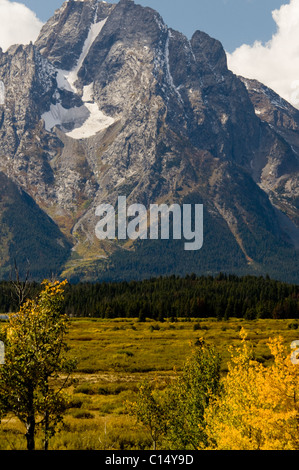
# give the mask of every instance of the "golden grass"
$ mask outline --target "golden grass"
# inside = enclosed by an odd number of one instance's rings
[[[240,342],[239,330],[244,327],[253,346],[255,357],[266,365],[272,360],[267,344],[270,337],[281,336],[288,349],[292,341],[299,339],[299,330],[289,327],[295,321],[287,320],[260,320],[248,321],[240,319],[232,319],[228,321],[217,321],[213,319],[206,319],[171,322],[148,321],[144,323],[134,319],[125,319],[109,320],[85,319],[72,319],[68,340],[71,349],[70,354],[78,359],[78,367],[74,377],[74,382],[68,390],[72,400],[59,433],[50,442],[50,450],[129,450],[150,448],[150,439],[145,430],[136,426],[135,420],[127,414],[125,402],[134,400],[140,383],[146,378],[155,378],[160,381],[161,385],[175,374],[175,369],[179,372],[191,350],[191,346],[199,337],[211,343],[222,356],[222,372],[225,373],[229,356],[229,347]],[[0,450],[25,449],[24,428],[14,417],[7,417],[0,426]],[[37,447],[42,447],[41,436],[37,436]]]

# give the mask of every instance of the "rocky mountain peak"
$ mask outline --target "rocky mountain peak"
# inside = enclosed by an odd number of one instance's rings
[[[220,41],[214,39],[204,32],[200,31],[196,31],[191,39],[191,43],[193,51],[198,60],[202,61],[202,55],[204,54],[207,61],[212,69],[216,72],[220,74],[224,74],[228,72],[227,65],[227,57],[223,47]]]
[[[114,4],[109,4],[105,2],[98,2],[98,0],[89,0],[79,1],[71,0],[64,3],[61,8],[56,11],[54,15],[43,27],[35,44],[42,54],[55,66],[69,70],[75,65],[78,60],[89,31],[91,24],[106,19],[115,6]]]
[[[225,52],[220,42],[201,31],[196,31],[191,39],[168,27],[156,11],[125,0],[112,4],[95,0],[70,1],[64,3],[43,27],[35,44],[24,46],[14,46],[0,56],[0,170],[34,200],[72,245],[69,261],[62,266],[63,274],[77,279],[131,276],[138,271],[140,276],[177,272],[216,272],[220,269],[232,272],[286,273],[286,259],[288,264],[286,276],[296,278],[298,254],[295,249],[298,236],[298,137],[297,118],[291,109],[279,115],[273,107],[273,98],[263,86],[247,82],[228,70]],[[128,201],[142,204],[199,201],[204,203],[206,235],[203,249],[189,257],[176,244],[160,245],[125,243],[96,240],[96,207],[102,203],[116,204],[119,195],[126,196]],[[258,114],[258,107],[262,105],[265,112]],[[127,272],[126,264],[132,266],[132,271]]]

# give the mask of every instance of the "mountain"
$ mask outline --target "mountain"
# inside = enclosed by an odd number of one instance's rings
[[[24,253],[31,250],[30,239],[50,237],[53,243],[48,255],[35,253],[43,273],[49,268],[46,256],[71,281],[136,279],[165,274],[214,274],[220,271],[264,275],[298,283],[299,210],[298,185],[299,163],[299,112],[262,84],[234,75],[227,67],[226,54],[220,42],[197,30],[191,39],[168,27],[157,12],[126,0],[113,4],[91,0],[78,1],[68,0],[43,27],[35,44],[14,46],[4,53],[0,51],[0,170],[10,182],[35,203],[55,232],[54,239],[47,224],[32,224],[32,232],[23,248]],[[187,252],[181,240],[98,240],[95,233],[97,221],[96,208],[105,202],[117,208],[118,196],[126,196],[128,204],[139,203],[148,208],[151,204],[204,204],[204,243],[201,250]],[[3,268],[13,260],[9,250],[17,222],[9,226],[3,245],[6,255],[0,262]],[[55,251],[54,240],[63,240],[63,251]]]
[[[54,276],[59,274],[61,265],[66,262],[70,248],[70,244],[67,239],[63,236],[55,223],[38,206],[33,199],[4,174],[0,172],[0,229],[1,243],[0,248],[1,264],[0,273],[2,277],[10,277],[14,278],[15,273],[12,269],[12,260],[18,261],[19,274],[24,277],[29,268],[33,277],[42,278],[48,276],[51,271]]]

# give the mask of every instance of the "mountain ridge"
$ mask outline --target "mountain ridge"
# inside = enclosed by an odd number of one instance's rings
[[[182,33],[169,28],[158,13],[127,0],[114,4],[92,0],[77,2],[70,0],[63,5],[43,27],[36,43],[28,46],[14,46],[0,56],[0,78],[5,90],[4,104],[0,104],[0,170],[32,198],[55,224],[72,247],[68,249],[69,262],[61,264],[61,274],[73,280],[121,279],[173,273],[216,273],[220,271],[243,273],[269,274],[298,282],[298,243],[299,211],[298,200],[299,148],[298,117],[292,105],[284,105],[265,86],[234,75],[227,67],[226,55],[221,43],[203,32],[197,30],[189,41]],[[97,240],[95,234],[96,219],[95,208],[102,203],[116,204],[119,195],[126,196],[129,203],[183,203],[189,200],[205,205],[205,241],[202,251],[188,256],[175,241],[155,243],[121,243]],[[266,111],[260,112],[261,103]]]

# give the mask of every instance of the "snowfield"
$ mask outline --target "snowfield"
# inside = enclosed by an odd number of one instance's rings
[[[59,101],[54,105],[50,105],[50,110],[42,115],[45,122],[45,130],[50,131],[56,126],[61,126],[73,124],[74,129],[65,135],[75,139],[82,139],[90,137],[112,125],[115,122],[113,118],[105,115],[94,101],[93,92],[93,83],[84,87],[82,99],[84,105],[79,107],[74,107],[66,110]],[[108,18],[97,23],[95,21],[91,26],[80,56],[75,67],[69,71],[58,69],[56,78],[59,95],[59,90],[66,90],[78,94],[79,90],[75,87],[78,79],[78,74],[94,42],[100,33]]]
[[[0,105],[4,105],[5,103],[5,86],[3,82],[3,81],[0,80]]]

